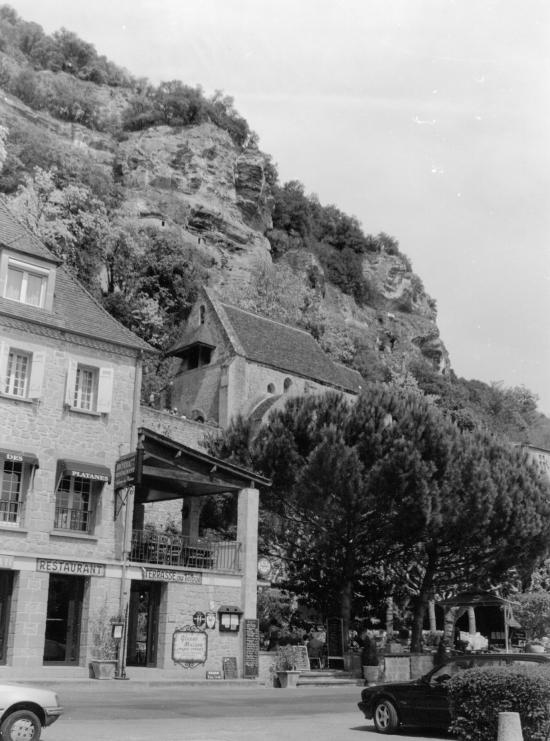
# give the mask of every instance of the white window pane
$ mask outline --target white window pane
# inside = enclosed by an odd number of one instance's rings
[[[25,303],[36,306],[41,306],[42,289],[44,278],[40,276],[29,273],[27,276],[27,281]]]
[[[5,393],[26,398],[30,366],[30,358],[28,354],[21,353],[14,351],[10,351],[8,359],[8,363]]]
[[[12,268],[8,268],[7,286],[6,293],[7,298],[20,301],[21,298],[23,278],[24,272]]]
[[[74,407],[92,411],[95,409],[95,400],[97,384],[97,370],[78,366],[76,374],[76,379],[74,401]]]

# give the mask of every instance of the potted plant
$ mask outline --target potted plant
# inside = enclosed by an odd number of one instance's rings
[[[375,639],[369,636],[366,636],[361,652],[361,660],[363,668],[363,678],[369,683],[376,683],[379,678],[379,658],[378,651]]]
[[[118,647],[117,641],[113,638],[112,627],[112,622],[119,622],[119,618],[114,616],[109,618],[107,604],[105,603],[98,612],[94,615],[90,621],[90,635],[91,639],[90,650],[90,664],[92,677],[96,679],[110,679],[114,678],[117,663]]]
[[[285,645],[278,648],[276,670],[279,682],[281,688],[290,688],[297,687],[297,683],[301,672],[296,669],[296,657],[293,645]]]

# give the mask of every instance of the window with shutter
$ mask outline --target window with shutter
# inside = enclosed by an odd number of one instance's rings
[[[35,399],[41,397],[46,356],[46,352],[30,350],[26,347],[21,348],[12,346],[7,342],[0,342],[0,394],[23,399]]]
[[[97,367],[85,364],[73,359],[69,363],[65,399],[65,403],[72,411],[81,411],[99,414],[109,414],[111,410],[113,385],[114,369],[110,367]]]

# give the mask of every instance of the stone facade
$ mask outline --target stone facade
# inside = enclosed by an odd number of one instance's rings
[[[174,375],[169,406],[188,419],[197,419],[225,428],[233,418],[239,415],[252,418],[259,424],[275,406],[282,406],[289,396],[338,390],[351,400],[355,398],[361,389],[362,380],[359,374],[335,363],[326,355],[307,332],[279,323],[223,303],[211,292],[203,290],[188,319],[186,332],[169,353],[174,356]]]
[[[218,557],[225,544],[219,544],[214,562],[201,566],[152,566],[142,557],[137,560],[132,545],[133,487],[114,490],[116,461],[136,451],[139,429],[149,428],[190,448],[204,450],[203,438],[210,425],[186,420],[145,407],[140,411],[141,355],[151,348],[109,316],[33,235],[19,225],[0,198],[0,678],[52,670],[55,665],[70,666],[86,676],[98,639],[96,625],[110,630],[110,619],[128,616],[128,642],[136,662],[161,668],[172,667],[172,641],[174,628],[192,624],[196,613],[215,612],[226,604],[248,618],[255,618],[258,491],[245,489],[239,491],[238,543],[229,544],[238,555],[231,563]],[[202,678],[206,670],[220,670],[223,656],[237,657],[239,677],[243,671],[243,630],[221,631],[218,623],[208,630],[207,660],[188,672]],[[163,502],[153,502],[145,505],[162,520]],[[183,491],[181,498],[173,500],[181,515]]]

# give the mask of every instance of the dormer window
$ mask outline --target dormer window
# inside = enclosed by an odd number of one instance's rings
[[[44,259],[32,257],[20,256],[3,248],[0,252],[0,297],[36,308],[52,311],[55,285],[56,265]]]
[[[43,308],[45,303],[49,271],[14,259],[10,258],[8,263],[5,296],[6,298],[33,306]]]

